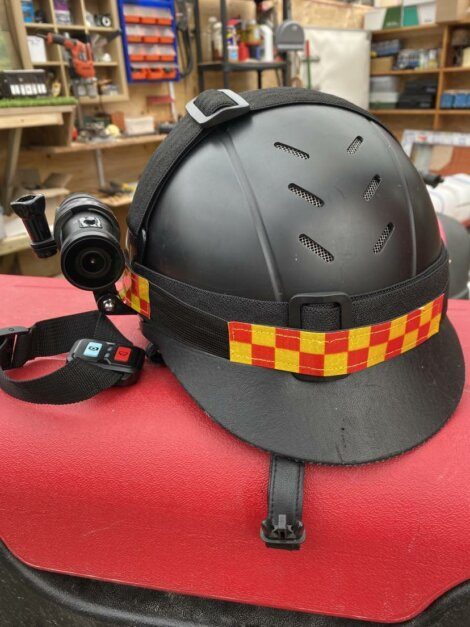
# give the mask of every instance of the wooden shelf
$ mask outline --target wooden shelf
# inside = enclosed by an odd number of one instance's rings
[[[20,2],[11,1],[12,20],[15,30],[14,36],[23,68],[55,68],[56,77],[62,86],[61,91],[62,96],[69,96],[73,93],[69,71],[68,63],[58,45],[48,46],[51,61],[41,62],[32,62],[26,37],[36,31],[48,31],[61,34],[69,32],[72,37],[83,34],[106,33],[114,33],[119,27],[119,14],[116,0],[74,0],[71,4],[73,24],[67,24],[57,23],[55,16],[55,7],[54,0],[41,0],[40,7],[45,10],[49,23],[25,23]],[[127,101],[129,99],[123,48],[121,38],[117,37],[108,43],[107,48],[111,58],[112,62],[96,62],[96,68],[107,68],[107,76],[117,87],[118,95],[104,95],[96,99],[85,97],[80,99],[81,103],[87,105]],[[87,11],[105,13],[109,13],[111,17],[112,27],[104,27],[89,25],[85,19]]]
[[[442,71],[446,73],[466,73],[464,72],[470,73],[470,67],[444,67],[446,68],[442,68]]]
[[[86,29],[84,25],[76,24],[61,24],[56,26],[59,31],[66,31],[64,32],[71,31],[85,31]]]
[[[394,38],[406,40],[403,46],[409,48],[439,48],[440,52],[438,60],[440,67],[435,69],[417,70],[392,70],[388,72],[370,74],[374,76],[422,77],[426,75],[431,78],[435,78],[437,83],[436,104],[434,109],[376,109],[371,112],[380,117],[387,117],[387,121],[391,128],[398,136],[407,128],[446,131],[470,132],[470,109],[440,109],[441,96],[446,90],[455,89],[462,89],[468,86],[468,79],[470,75],[470,67],[452,67],[452,40],[453,28],[461,26],[470,26],[470,21],[453,22],[445,24],[429,24],[412,27],[371,31],[372,41],[379,42]]]
[[[61,66],[61,62],[59,61],[35,61],[31,64],[35,67],[59,67]]]
[[[436,109],[372,109],[369,111],[373,114],[378,116],[383,115],[397,115],[406,116],[423,115],[432,116],[436,114]]]
[[[127,95],[123,94],[117,94],[115,95],[99,95],[95,97],[84,96],[79,98],[80,104],[85,105],[99,105],[107,103],[123,102],[129,99]]]
[[[371,73],[371,76],[415,76],[433,74],[439,74],[439,69],[419,69],[415,70],[409,69],[411,70],[393,70],[385,72]]]
[[[376,31],[371,31],[372,38],[379,38],[383,39],[392,38],[408,37],[413,36],[428,35],[435,32],[437,34],[441,33],[446,26],[442,24],[426,24],[417,26],[378,30]]]
[[[113,140],[109,140],[87,143],[73,142],[68,146],[30,146],[25,150],[31,150],[37,152],[42,152],[53,155],[60,154],[65,154],[81,152],[88,152],[98,150],[103,150],[153,143],[160,143],[168,136],[160,134],[153,134],[151,135],[144,135],[132,137],[124,137]]]
[[[29,22],[24,24],[27,30],[54,30],[54,24],[50,23],[29,23]]]

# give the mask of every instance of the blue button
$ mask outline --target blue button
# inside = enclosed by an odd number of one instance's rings
[[[83,354],[86,357],[92,357],[97,358],[101,349],[103,345],[101,343],[95,342],[89,342],[86,347]]]

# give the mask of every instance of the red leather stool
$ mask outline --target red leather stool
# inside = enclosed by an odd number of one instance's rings
[[[439,433],[417,449],[388,461],[357,467],[306,466],[304,518],[310,534],[299,552],[268,550],[259,539],[259,525],[265,513],[270,456],[228,434],[201,411],[166,368],[147,363],[136,386],[106,391],[90,401],[64,406],[39,406],[23,403],[0,393],[0,536],[5,546],[1,559],[45,592],[52,586],[45,571],[196,596],[353,619],[390,623],[405,621],[425,611],[437,599],[470,578],[470,401],[467,366],[467,384],[459,409]],[[0,328],[9,324],[30,325],[37,320],[93,308],[92,297],[59,280],[6,276],[1,278]],[[449,315],[458,332],[464,352],[470,356],[470,302],[449,301]],[[31,377],[56,368],[62,359],[41,359],[28,365],[16,376]],[[136,318],[115,319],[126,336],[143,346]],[[247,617],[249,624],[290,624],[286,615],[269,612],[269,621]],[[132,624],[207,624],[166,619],[158,623],[146,622]],[[77,608],[93,614],[93,602],[76,602]],[[124,619],[116,609],[106,617],[117,622]],[[127,613],[136,605],[131,592]],[[63,599],[72,608],[70,592]],[[239,616],[232,624],[245,624]]]

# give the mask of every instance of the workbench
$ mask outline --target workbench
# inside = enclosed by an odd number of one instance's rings
[[[6,209],[11,199],[15,174],[16,173],[23,129],[35,127],[58,127],[53,137],[60,144],[65,145],[71,141],[75,109],[75,105],[48,106],[16,107],[0,109],[0,131],[4,130],[8,132],[7,147],[3,183],[2,203]]]

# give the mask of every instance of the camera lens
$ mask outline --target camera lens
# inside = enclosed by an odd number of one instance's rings
[[[63,273],[71,283],[82,289],[92,290],[106,287],[116,282],[122,273],[124,265],[123,254],[117,244],[104,237],[89,237],[81,238],[69,244],[62,252],[62,265]]]
[[[96,278],[106,275],[111,265],[111,260],[104,250],[102,251],[94,249],[90,250],[85,250],[80,253],[77,258],[76,263],[77,270],[85,275],[90,275]]]

